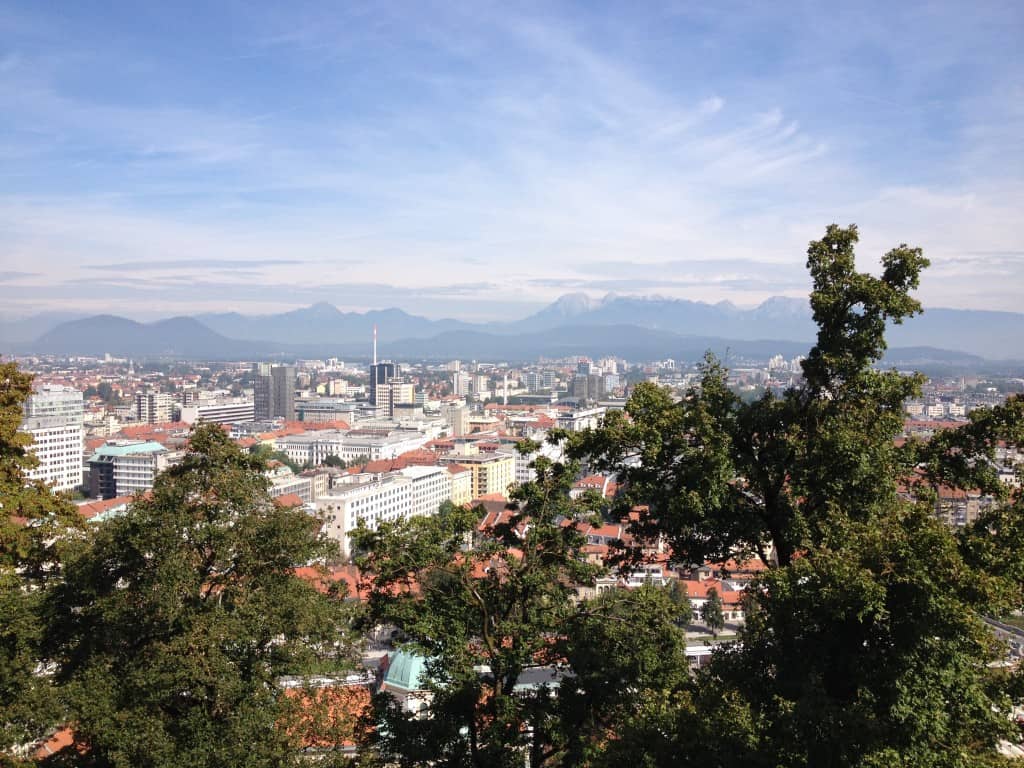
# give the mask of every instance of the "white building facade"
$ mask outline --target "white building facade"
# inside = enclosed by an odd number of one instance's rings
[[[389,459],[422,447],[429,439],[426,435],[415,433],[402,433],[386,435],[360,435],[341,430],[323,430],[318,432],[280,437],[274,440],[275,450],[282,451],[296,464],[315,466],[322,464],[329,456],[336,456],[348,462],[364,456],[370,460]]]
[[[365,527],[375,531],[379,524],[416,516],[427,516],[435,514],[442,503],[451,499],[452,479],[446,468],[434,466],[412,466],[398,471],[379,475],[354,476],[353,481],[336,487],[316,502],[318,512],[323,518],[325,535],[338,542],[343,558],[351,556],[350,535],[361,521]]]
[[[46,481],[55,491],[74,491],[83,483],[84,417],[84,404],[82,392],[69,387],[54,385],[45,385],[34,391],[23,406],[25,415],[21,430],[31,435],[34,441],[29,450],[39,459],[39,465],[27,473],[29,479]]]

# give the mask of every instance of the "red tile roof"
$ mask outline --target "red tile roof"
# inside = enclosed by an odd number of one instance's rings
[[[85,519],[90,519],[101,513],[113,508],[121,506],[130,503],[133,497],[129,496],[122,496],[109,499],[86,502],[78,505],[78,510]]]

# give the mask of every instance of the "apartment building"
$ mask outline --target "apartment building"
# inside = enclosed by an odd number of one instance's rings
[[[511,454],[496,452],[489,452],[466,455],[453,454],[439,457],[441,464],[458,464],[470,471],[472,475],[471,480],[472,497],[476,499],[488,494],[500,494],[506,497],[510,487],[515,483],[516,465],[515,457]]]
[[[173,420],[174,402],[172,394],[156,391],[136,392],[134,400],[136,421],[147,423],[165,423]]]
[[[140,440],[110,440],[98,448],[88,460],[89,472],[89,494],[94,498],[107,499],[123,496],[130,496],[152,488],[156,477],[159,473],[181,460],[183,452],[169,450],[159,442]]]
[[[84,419],[83,393],[70,387],[55,385],[45,385],[35,390],[26,401],[21,429],[32,436],[33,442],[30,448],[38,460],[38,465],[27,472],[28,478],[45,482],[57,491],[73,491],[83,484]]]

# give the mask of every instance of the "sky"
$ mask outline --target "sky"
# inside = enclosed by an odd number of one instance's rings
[[[653,295],[753,306],[771,296],[807,296],[806,247],[831,222],[860,226],[859,267],[874,272],[884,251],[903,243],[922,247],[931,261],[918,295],[927,306],[1024,311],[1024,4],[1018,2],[839,3],[690,2],[250,2],[0,2],[0,314],[27,315],[43,311],[107,312],[141,319],[212,311],[273,312],[324,301],[355,311],[396,306],[427,316],[480,320],[522,318],[565,293]]]

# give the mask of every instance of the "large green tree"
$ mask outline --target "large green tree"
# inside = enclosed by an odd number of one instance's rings
[[[1016,680],[990,667],[1001,653],[981,617],[1021,604],[1024,570],[1018,548],[1024,542],[1020,503],[1010,500],[958,535],[932,517],[928,488],[940,483],[1000,491],[989,463],[1000,439],[1020,442],[1023,407],[1019,401],[974,417],[969,425],[924,444],[898,444],[904,400],[919,393],[921,378],[880,369],[887,323],[899,323],[921,310],[911,295],[927,262],[918,249],[901,246],[883,256],[879,277],[855,270],[857,229],[833,226],[807,249],[812,284],[811,305],[819,330],[799,386],[745,404],[728,390],[725,370],[711,357],[705,363],[701,382],[678,403],[654,385],[638,385],[623,414],[610,414],[601,429],[574,437],[570,453],[618,474],[626,486],[622,504],[646,504],[650,511],[639,532],[667,534],[677,558],[688,563],[760,554],[773,570],[748,588],[748,621],[738,643],[697,676],[696,707],[680,709],[676,765],[710,760],[718,765],[809,766],[958,766],[996,764],[996,742],[1012,733],[1008,714]],[[710,754],[688,734],[704,732],[711,702],[726,702],[735,727]],[[918,494],[920,501],[899,495],[900,485]]]
[[[566,747],[560,758],[562,765],[616,766],[621,765],[657,765],[673,761],[679,746],[672,736],[681,703],[689,701],[694,693],[686,655],[686,633],[678,622],[679,607],[667,589],[646,585],[634,590],[612,590],[581,604],[560,633],[559,649],[569,672],[558,689],[558,716]]]
[[[854,254],[858,230],[830,225],[822,239],[809,244],[807,265],[814,283],[810,304],[819,329],[817,342],[803,362],[804,382],[780,395],[770,392],[747,404],[727,388],[725,369],[709,355],[703,366],[701,382],[676,404],[666,391],[652,384],[638,384],[624,411],[609,413],[602,429],[575,435],[570,452],[600,469],[616,471],[627,487],[619,502],[624,507],[645,505],[647,533],[667,533],[677,556],[692,563],[758,553],[767,561],[787,565],[802,546],[822,539],[835,506],[841,501],[847,514],[864,518],[891,496],[910,461],[909,454],[894,447],[893,438],[902,428],[902,402],[919,391],[922,378],[874,368],[886,348],[884,334],[887,323],[899,323],[922,310],[911,294],[927,261],[920,250],[903,245],[884,254],[880,277],[856,271]],[[769,544],[774,547],[774,560],[768,557]]]
[[[49,596],[48,651],[57,668],[56,679],[77,735],[89,751],[77,761],[98,766],[279,766],[289,761],[297,747],[295,697],[285,697],[279,683],[280,676],[347,667],[350,616],[340,594],[323,594],[295,576],[294,569],[330,557],[333,548],[318,537],[318,524],[300,510],[281,507],[270,498],[259,459],[242,454],[217,425],[203,425],[192,432],[184,461],[159,476],[151,493],[134,501],[125,515],[101,524],[92,543],[68,558],[65,579]]]
[[[2,363],[0,367],[0,752],[42,736],[61,716],[49,678],[36,673],[40,665],[40,645],[44,632],[40,611],[43,597],[51,584],[60,579],[60,561],[63,548],[68,539],[83,536],[80,516],[65,496],[54,494],[44,483],[28,480],[28,473],[38,463],[31,451],[31,435],[20,431],[24,404],[31,392],[32,375],[20,371],[14,363]]]

